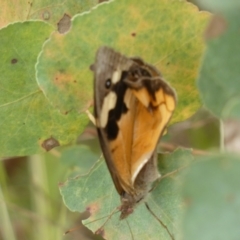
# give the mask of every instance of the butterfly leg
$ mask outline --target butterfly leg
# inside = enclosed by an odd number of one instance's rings
[[[85,112],[87,115],[90,121],[96,126],[96,120],[92,113],[87,109]]]

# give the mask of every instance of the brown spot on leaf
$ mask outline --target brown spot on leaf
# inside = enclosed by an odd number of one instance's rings
[[[51,14],[48,10],[44,10],[41,15],[43,20],[47,21],[48,20],[51,18]]]
[[[105,232],[103,228],[99,228],[99,229],[95,231],[95,234],[99,235],[103,237],[104,237],[105,233]]]
[[[64,15],[60,20],[57,25],[58,25],[58,31],[60,34],[64,34],[65,33],[70,29],[71,25],[71,18],[68,14],[64,14]]]
[[[73,75],[69,74],[64,71],[65,72],[61,71],[58,71],[60,72],[57,72],[53,78],[53,82],[58,86],[58,88],[62,89],[66,89],[66,85],[71,84],[72,84],[73,80]]]
[[[12,64],[15,64],[19,61],[15,58],[13,58],[11,61]]]
[[[223,16],[219,15],[214,15],[210,21],[210,22],[207,27],[205,31],[204,36],[205,40],[208,40],[216,38],[220,36],[226,31],[227,27],[227,22],[225,18]]]
[[[185,198],[183,203],[184,203],[185,206],[190,206],[192,203],[192,199],[188,197],[186,198]]]
[[[233,203],[236,198],[237,197],[233,194],[230,194],[226,196],[226,198],[227,202],[232,203]]]
[[[132,35],[130,36],[135,37],[136,35],[136,33],[134,32],[130,34]]]
[[[93,203],[87,207],[86,210],[87,211],[92,215],[93,214],[97,212],[100,208],[99,209],[99,204],[95,203]]]
[[[58,182],[58,187],[62,187],[66,184],[61,182],[59,184]]]
[[[49,151],[54,148],[61,145],[60,144],[55,138],[51,137],[47,139],[42,142],[41,146],[47,151]]]
[[[95,70],[94,65],[95,64],[91,64],[89,67],[90,70],[93,71]]]

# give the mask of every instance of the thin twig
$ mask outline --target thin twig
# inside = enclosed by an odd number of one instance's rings
[[[186,147],[178,146],[174,144],[171,143],[161,142],[159,143],[159,147],[163,148],[165,150],[172,152],[178,148],[183,148],[187,149]],[[191,150],[193,155],[199,155],[203,156],[210,155],[212,154],[209,152],[197,149],[189,148],[189,150]]]
[[[189,165],[185,166],[184,166],[177,169],[166,174],[162,176],[161,176],[159,180],[161,180],[167,177],[169,177],[169,176],[179,172],[180,171],[188,167]]]

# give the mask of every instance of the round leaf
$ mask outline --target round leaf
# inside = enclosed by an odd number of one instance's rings
[[[50,105],[37,84],[35,77],[35,64],[42,45],[53,29],[50,25],[39,21],[32,22],[16,23],[5,28],[0,31],[0,45],[5,47],[0,48],[0,59],[1,73],[0,80],[1,84],[0,93],[0,106],[1,110],[0,117],[1,132],[0,141],[1,148],[0,152],[0,156],[29,155],[46,149],[44,143],[49,139],[54,139],[61,145],[75,141],[87,123],[87,116],[72,112],[64,115]]]
[[[70,109],[84,110],[88,105],[92,98],[93,75],[89,70],[90,65],[94,62],[95,54],[98,48],[103,45],[111,46],[122,53],[128,56],[138,56],[143,58],[147,62],[157,67],[176,90],[178,94],[178,105],[172,121],[179,121],[188,117],[196,111],[200,104],[197,90],[195,86],[195,79],[200,58],[203,49],[202,36],[202,32],[209,15],[205,12],[198,12],[197,8],[183,1],[176,1],[160,0],[157,5],[155,0],[150,0],[141,4],[136,0],[118,0],[105,3],[99,5],[90,12],[77,16],[73,19],[71,31],[64,35],[54,33],[51,38],[46,44],[41,55],[37,66],[38,72],[37,76],[39,84],[52,104],[63,111],[67,111]],[[60,98],[56,96],[63,96]]]
[[[221,15],[217,15],[212,19],[206,32],[207,48],[202,64],[198,81],[198,86],[205,106],[213,112],[217,116],[221,118],[239,118],[240,107],[239,102],[240,82],[239,80],[240,70],[239,66],[240,62],[239,53],[240,55],[239,36],[239,28],[240,20],[237,8],[228,11]]]
[[[119,196],[116,191],[105,163],[101,159],[87,174],[70,179],[60,186],[60,191],[64,201],[68,208],[72,211],[76,211],[81,212],[87,209],[91,214],[90,218],[85,221],[85,225],[95,232],[108,220],[104,226],[103,230],[105,239],[130,239],[132,234],[137,239],[171,239],[167,232],[155,218],[151,214],[147,209],[144,204],[139,204],[131,215],[125,220],[120,221],[118,212],[111,216],[111,213],[120,205]],[[173,235],[178,235],[178,229],[180,212],[181,200],[178,189],[179,185],[179,170],[165,178],[163,178],[146,200],[150,208],[161,220],[168,228]],[[186,166],[193,160],[191,153],[185,150],[179,150],[171,154],[167,155],[159,159],[160,172],[164,175]]]
[[[43,0],[45,1],[39,0],[29,1],[21,0],[17,1],[13,0],[9,0],[7,1],[2,1],[0,11],[0,27],[6,26],[8,24],[12,22],[22,21],[29,20],[42,20],[47,22],[55,27],[61,18],[66,14],[70,16],[74,16],[74,15],[85,11],[96,5],[99,2],[96,0],[81,0],[77,1],[73,0],[64,1],[58,0]]]
[[[240,219],[240,191],[239,187],[240,177],[240,165],[239,156],[223,155],[225,154],[209,157],[204,157],[198,158],[199,162],[191,166],[184,179],[183,190],[183,197],[185,201],[185,208],[183,216],[183,240],[210,240],[214,239],[223,240],[227,239],[231,240],[238,239],[240,235],[239,223]]]

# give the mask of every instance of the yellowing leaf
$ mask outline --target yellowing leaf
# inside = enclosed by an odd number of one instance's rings
[[[90,12],[78,15],[73,19],[71,31],[65,35],[54,33],[51,38],[46,44],[41,55],[37,66],[38,72],[37,76],[39,84],[52,104],[59,107],[63,112],[72,109],[84,110],[88,105],[92,98],[93,82],[92,84],[93,75],[89,68],[94,61],[96,51],[100,46],[105,45],[110,46],[128,56],[138,56],[143,58],[147,62],[156,66],[176,90],[178,95],[178,105],[172,121],[179,121],[188,117],[196,111],[200,105],[198,92],[195,86],[195,79],[197,75],[199,61],[203,50],[202,33],[209,16],[207,12],[198,12],[197,8],[190,4],[183,1],[155,0],[149,0],[141,3],[137,0],[117,0],[107,2],[99,5]]]

